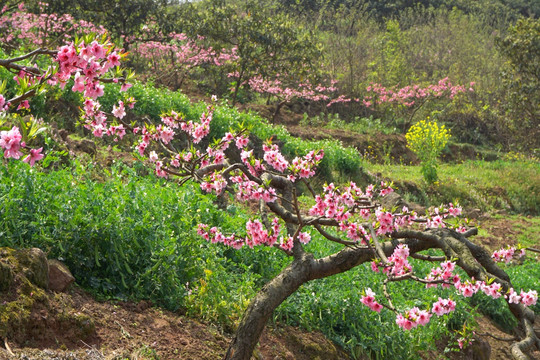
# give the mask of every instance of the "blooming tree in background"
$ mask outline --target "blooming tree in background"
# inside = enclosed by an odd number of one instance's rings
[[[376,83],[372,83],[366,88],[367,94],[362,101],[365,106],[372,109],[381,108],[390,108],[397,113],[402,112],[405,119],[403,131],[406,131],[413,121],[414,116],[426,103],[434,101],[438,99],[447,99],[452,100],[459,94],[463,94],[469,92],[474,92],[474,88],[475,83],[471,82],[468,87],[461,85],[454,85],[447,77],[438,81],[438,83],[429,85],[424,87],[416,84],[397,89],[394,87],[388,88]]]

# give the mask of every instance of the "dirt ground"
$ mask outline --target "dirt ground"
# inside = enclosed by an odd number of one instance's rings
[[[41,329],[38,334],[22,343],[7,342],[7,348],[0,348],[0,359],[94,360],[129,359],[173,359],[202,360],[221,359],[231,338],[230,334],[225,334],[217,327],[154,307],[149,302],[128,303],[99,302],[80,289],[76,288],[65,294],[56,294],[50,304],[50,310],[37,309],[33,319],[35,327]],[[318,359],[324,360],[350,359],[345,352],[318,332],[308,332],[288,326],[269,327],[265,330],[255,354],[255,359],[290,360],[305,360]],[[499,340],[512,337],[498,329],[487,317],[480,317],[478,332],[483,340],[476,346],[485,351],[487,342],[487,347],[491,352],[489,359],[500,360],[510,359],[509,342]],[[81,324],[76,322],[65,323],[57,321],[59,314],[67,309],[77,312],[92,321],[92,331],[81,331]],[[439,359],[445,346],[444,342],[438,342],[440,352],[423,353],[421,358],[425,360]],[[448,356],[453,360],[474,359],[471,351],[459,353],[452,353]],[[540,360],[540,351],[532,355]]]
[[[57,294],[50,299],[48,309],[44,307],[36,307],[32,317],[32,327],[40,330],[20,343],[8,342],[6,347],[0,349],[0,359],[144,359],[181,359],[206,360],[222,358],[231,339],[230,334],[225,334],[217,327],[154,307],[149,302],[129,303],[98,302],[81,289],[75,288],[64,294]],[[301,360],[318,359],[348,359],[347,354],[318,332],[307,332],[288,326],[275,328],[269,327],[265,331],[256,352],[257,359],[297,359]],[[75,321],[59,321],[65,311],[90,321],[83,325]]]

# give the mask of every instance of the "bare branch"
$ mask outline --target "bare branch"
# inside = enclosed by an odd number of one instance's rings
[[[372,238],[377,253],[383,262],[383,264],[389,264],[389,261],[384,252],[379,242],[376,234],[372,225],[373,224],[366,224],[370,231],[371,236],[371,240]]]
[[[322,236],[331,241],[345,245],[350,246],[354,246],[359,244],[356,242],[344,240],[338,237],[334,236],[327,232],[318,224],[313,225]]]
[[[416,253],[418,254],[413,254],[410,256],[419,260],[434,262],[441,262],[446,260],[446,257],[442,256],[433,256],[421,254]]]

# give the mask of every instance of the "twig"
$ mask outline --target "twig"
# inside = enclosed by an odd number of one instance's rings
[[[527,247],[529,248],[525,248],[525,250],[534,252],[539,253],[540,253],[540,249],[531,248]]]
[[[313,226],[315,227],[320,234],[329,240],[338,243],[349,246],[353,246],[358,244],[355,242],[344,240],[338,237],[336,237],[327,232],[318,224],[314,224]]]
[[[372,225],[373,224],[367,224],[370,231],[371,237],[374,243],[377,253],[385,265],[389,263],[389,261],[384,252],[377,238],[377,236]]]
[[[128,339],[132,339],[133,338],[117,320],[113,321],[119,326],[121,330],[122,336]]]
[[[441,262],[446,260],[446,257],[442,256],[433,256],[416,253],[415,253],[410,256],[412,257],[420,260],[437,262]]]
[[[6,349],[11,356],[15,356],[15,355],[12,351],[8,344],[7,339],[6,337],[4,340],[4,344]]]

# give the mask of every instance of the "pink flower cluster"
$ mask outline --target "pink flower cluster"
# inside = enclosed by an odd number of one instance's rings
[[[208,241],[210,241],[213,243],[222,243],[228,246],[230,246],[236,249],[240,249],[244,244],[244,239],[237,239],[234,234],[232,235],[226,236],[215,227],[208,229],[210,227],[206,224],[198,224],[197,229],[197,233]]]
[[[341,95],[336,98],[328,102],[327,107],[331,107],[333,104],[340,103],[345,104],[343,103],[348,103],[352,101],[357,102],[357,103],[361,100],[357,98],[351,99],[353,98],[349,98],[344,95]]]
[[[83,93],[85,97],[95,99],[103,95],[104,86],[99,81],[99,77],[103,75],[113,68],[120,65],[121,54],[116,52],[113,45],[102,44],[96,41],[89,44],[82,42],[77,45],[73,43],[60,47],[55,59],[59,64],[59,68],[57,72],[49,82],[52,86],[58,83],[62,89],[73,74],[74,76],[74,82],[73,91]],[[121,90],[127,90],[125,84]]]
[[[227,187],[227,182],[219,172],[216,171],[204,179],[204,181],[200,185],[201,189],[207,192],[211,192],[214,191],[217,195],[221,194],[223,190]]]
[[[365,291],[365,295],[361,297],[361,303],[367,306],[372,310],[378,312],[382,310],[383,306],[376,301],[375,298],[375,293],[370,289],[372,288],[367,288]]]
[[[131,48],[134,56],[146,60],[144,61],[148,66],[148,74],[154,75],[158,72],[172,75],[177,73],[180,77],[179,82],[194,68],[203,65],[207,65],[222,66],[238,60],[237,52],[237,48],[216,50],[201,44],[204,38],[190,39],[185,34],[172,32],[166,35],[149,26],[142,29],[146,32],[137,37],[126,37],[127,42],[136,42]]]
[[[246,165],[251,175],[255,176],[256,177],[260,176],[266,169],[266,168],[260,159],[255,158],[253,154],[253,150],[247,150],[243,149],[241,153],[241,160],[244,165]]]
[[[442,287],[448,288],[453,284],[457,283],[460,279],[459,275],[453,273],[455,266],[455,262],[447,261],[443,261],[438,268],[433,268],[430,273],[425,279],[428,283],[426,285],[427,288],[433,287],[437,287],[437,282],[442,282]]]
[[[448,227],[444,220],[450,216],[455,217],[459,216],[462,212],[462,208],[458,205],[454,205],[450,203],[447,209],[443,207],[434,209],[434,214],[428,217],[426,223],[426,228],[443,228]],[[458,230],[461,232],[465,232],[467,229],[463,227]]]
[[[454,301],[450,299],[443,299],[439,297],[438,301],[432,304],[432,312],[437,315],[440,316],[447,314],[455,310],[456,305],[455,301]]]
[[[492,258],[497,262],[504,262],[508,264],[513,258],[516,253],[517,248],[509,246],[505,249],[501,249],[496,251],[492,254]],[[520,258],[524,256],[525,254],[525,249],[521,249],[521,251],[516,255]]]
[[[276,200],[276,194],[275,189],[271,187],[265,188],[265,187],[247,179],[246,175],[242,174],[237,176],[231,177],[231,182],[238,184],[238,191],[236,195],[237,199],[244,201],[251,200],[262,200],[266,202],[272,202]]]
[[[316,151],[311,151],[306,155],[302,158],[297,157],[292,161],[290,166],[291,176],[289,176],[289,179],[294,182],[298,178],[309,178],[315,175],[315,168],[320,162],[324,156],[324,151],[322,150]]]
[[[267,231],[259,220],[249,220],[246,224],[246,236],[243,238],[236,237],[234,234],[226,236],[215,227],[209,228],[209,226],[205,224],[199,224],[197,228],[197,233],[208,241],[215,243],[219,243],[239,249],[246,245],[252,248],[259,245],[273,246],[277,244],[278,236],[281,230],[281,226],[278,219],[274,218],[271,225],[271,230]],[[281,238],[279,247],[289,250],[293,247],[292,238],[285,239]]]
[[[329,218],[333,218],[339,221],[345,221],[353,214],[347,209],[353,207],[357,199],[363,195],[361,190],[355,183],[351,182],[349,186],[342,192],[338,191],[333,183],[330,184],[324,187],[324,199],[318,194],[315,199],[316,203],[309,211],[309,215],[322,216]]]
[[[420,325],[425,325],[430,322],[431,315],[428,311],[424,310],[420,310],[419,308],[415,307],[408,311],[403,314],[398,314],[396,317],[396,324],[405,330],[410,330]]]
[[[22,135],[21,135],[18,127],[13,126],[11,130],[7,131],[0,131],[0,148],[2,148],[4,152],[4,156],[6,159],[9,158],[19,159],[23,154],[20,150],[26,146],[26,144],[20,140],[22,140]],[[32,167],[36,161],[43,159],[42,148],[37,149],[30,149],[29,154],[23,160],[23,162],[28,162]]]
[[[1,93],[0,95],[0,113],[4,111],[7,111],[8,107],[8,105],[5,98]]]
[[[457,94],[466,92],[467,90],[464,85],[454,85],[449,81],[448,77],[442,79],[436,84],[431,84],[426,87],[422,87],[418,85],[406,86],[400,89],[388,88],[376,83],[372,83],[366,88],[367,92],[373,94],[364,97],[363,103],[366,107],[370,107],[374,104],[393,103],[409,107],[413,106],[417,100],[446,97],[453,99]],[[469,87],[468,91],[475,91],[471,88],[475,84],[471,83],[471,87]]]
[[[276,170],[280,172],[284,172],[290,164],[288,162],[280,152],[277,145],[275,144],[269,146],[266,144],[264,144],[263,147],[264,154],[263,159]]]
[[[22,152],[20,151],[21,147],[24,147],[24,143],[21,143],[22,137],[20,133],[19,128],[14,126],[11,130],[7,131],[0,131],[0,146],[4,151],[4,158],[11,158],[18,159],[22,156]]]
[[[521,291],[522,292],[518,295],[516,291],[514,289],[510,289],[508,293],[505,297],[508,301],[509,303],[513,303],[517,304],[521,302],[524,306],[531,306],[535,305],[538,299],[538,294],[536,290],[531,290],[527,292]]]
[[[77,20],[68,14],[59,15],[54,13],[48,15],[44,9],[49,5],[46,3],[40,3],[41,10],[39,15],[28,12],[24,9],[24,4],[20,3],[17,10],[11,13],[1,12],[0,23],[0,42],[12,44],[18,40],[28,42],[41,47],[46,46],[48,39],[62,36],[66,41],[72,38],[76,35],[81,35],[93,33],[99,35],[105,34],[106,30],[101,26],[97,26],[85,20]],[[7,6],[2,10],[7,10]]]
[[[399,244],[394,250],[392,254],[388,259],[392,266],[383,268],[383,272],[390,274],[394,276],[399,276],[403,275],[412,271],[412,267],[408,261],[408,257],[410,253],[408,246],[405,244]]]
[[[213,113],[213,109],[210,105],[206,112],[202,114],[200,119],[200,123],[194,123],[191,121],[186,122],[182,122],[180,126],[182,130],[188,134],[192,137],[195,144],[199,143],[203,138],[209,134],[210,130],[210,122],[212,121]]]
[[[295,84],[294,86],[285,86],[280,79],[282,76],[278,73],[275,78],[271,80],[264,78],[260,75],[250,78],[247,82],[250,88],[254,91],[260,93],[264,93],[276,96],[286,102],[288,102],[296,98],[301,98],[314,101],[325,101],[331,99],[328,94],[337,90],[334,86],[324,87],[320,85],[316,86],[308,83]],[[240,75],[231,73],[231,77],[238,77]]]

